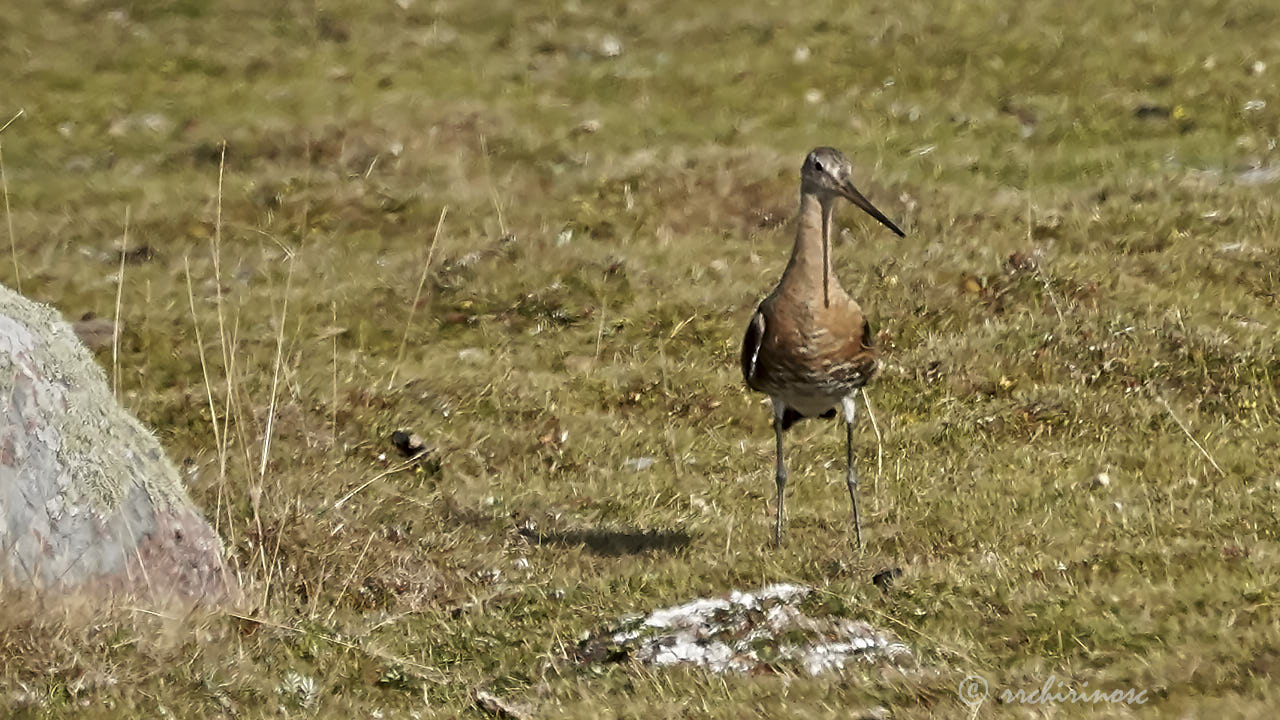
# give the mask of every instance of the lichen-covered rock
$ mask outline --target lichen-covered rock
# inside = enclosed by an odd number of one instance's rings
[[[232,581],[222,563],[220,539],[192,505],[175,469],[153,435],[115,401],[103,372],[66,322],[52,310],[0,285],[0,586],[26,586],[60,591],[80,587],[199,599],[216,599],[226,595]]]
[[[831,615],[820,605],[812,587],[779,583],[751,592],[732,591],[728,596],[702,598],[642,615],[631,616],[589,635],[580,642],[575,655],[583,662],[617,662],[631,659],[652,666],[696,666],[715,672],[756,673],[793,670],[813,675],[840,670],[855,662],[908,668],[916,663],[911,649],[891,633],[863,622]]]

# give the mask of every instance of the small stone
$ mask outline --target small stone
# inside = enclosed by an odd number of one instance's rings
[[[1008,257],[1006,264],[1010,271],[1017,272],[1021,272],[1034,271],[1037,267],[1037,261],[1035,256],[1032,252],[1016,251]]]
[[[109,319],[97,317],[91,312],[85,314],[80,320],[71,324],[76,334],[85,345],[92,350],[96,351],[111,347],[116,331],[116,323]]]
[[[532,709],[522,704],[510,702],[488,692],[481,690],[476,693],[476,705],[489,716],[506,720],[528,720],[533,717]]]
[[[802,64],[808,61],[811,55],[810,49],[806,46],[800,46],[795,49],[793,56],[794,63]]]
[[[1260,60],[1259,60],[1252,63],[1247,70],[1248,74],[1252,76],[1260,76],[1266,71],[1267,67],[1266,63]]]
[[[592,356],[582,355],[571,355],[565,357],[563,361],[566,370],[575,375],[582,375],[588,373],[594,367],[595,361]]]
[[[629,458],[623,462],[623,467],[637,472],[641,472],[649,469],[656,463],[655,459],[651,457],[642,457],[638,458]]]
[[[140,125],[150,131],[156,133],[164,133],[169,131],[174,127],[174,123],[165,115],[158,113],[149,113],[142,115],[139,119]]]
[[[126,249],[122,248],[123,261],[128,264],[139,264],[148,262],[155,258],[157,254],[156,249],[149,245],[142,245],[140,246]]]
[[[391,440],[394,447],[406,456],[412,456],[421,452],[426,449],[424,441],[418,434],[408,432],[403,430],[399,430],[392,433]]]
[[[903,573],[902,569],[898,567],[891,567],[882,570],[874,575],[872,579],[873,584],[885,593],[891,588],[893,581],[900,577]]]
[[[1107,472],[1100,472],[1093,478],[1092,483],[1093,487],[1098,488],[1105,488],[1109,486],[1111,482],[1111,478]]]
[[[1134,116],[1140,119],[1167,119],[1172,115],[1172,110],[1167,106],[1143,103],[1137,106],[1134,110]]]
[[[327,15],[321,14],[316,20],[316,30],[320,38],[326,40],[341,44],[347,42],[350,38],[350,31],[346,24],[334,18]]]
[[[823,101],[823,93],[817,89],[812,88],[805,92],[804,98],[807,103],[812,104],[817,104]]]
[[[612,58],[621,55],[623,48],[619,39],[612,35],[606,35],[601,41],[599,50],[601,55],[605,57]]]
[[[417,434],[401,430],[392,433],[391,440],[393,446],[405,457],[430,474],[435,474],[439,472],[442,466],[442,461],[435,447],[430,446],[425,443],[422,437]],[[379,459],[385,459],[384,453]]]
[[[1280,179],[1280,168],[1270,167],[1259,167],[1247,170],[1240,173],[1236,176],[1236,182],[1242,185],[1253,186],[1268,184],[1275,182]]]

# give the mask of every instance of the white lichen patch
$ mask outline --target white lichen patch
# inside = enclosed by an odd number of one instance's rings
[[[30,404],[0,409],[27,414],[22,425],[54,434],[45,444],[56,449],[61,466],[68,472],[60,492],[67,506],[90,506],[103,515],[111,514],[125,499],[130,487],[120,479],[129,478],[143,486],[151,500],[161,507],[186,506],[190,502],[175,469],[149,430],[116,403],[104,372],[68,325],[53,309],[30,300],[0,285],[0,369],[0,397],[13,398],[17,382],[27,382],[31,391]]]
[[[913,663],[912,651],[891,634],[850,618],[823,617],[813,602],[812,587],[778,583],[753,592],[733,591],[726,596],[697,599],[643,615],[627,617],[609,630],[587,637],[579,646],[579,657],[589,661],[613,661],[632,659],[653,666],[685,665],[701,667],[714,672],[796,671],[813,675],[840,670],[853,662],[903,664]]]
[[[301,708],[306,709],[313,709],[317,706],[319,699],[319,687],[314,679],[291,670],[284,677],[276,689],[277,694]]]

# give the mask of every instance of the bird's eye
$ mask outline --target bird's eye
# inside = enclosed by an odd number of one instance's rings
[[[818,162],[815,158],[813,165],[815,170],[819,172],[823,172],[824,170],[823,166],[819,160]]]

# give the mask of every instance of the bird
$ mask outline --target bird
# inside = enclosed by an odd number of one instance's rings
[[[741,368],[746,386],[771,398],[776,444],[776,490],[775,545],[781,545],[785,520],[784,492],[787,481],[783,434],[798,421],[808,418],[834,418],[842,410],[846,429],[847,488],[850,494],[857,546],[862,547],[861,521],[857,501],[857,476],[853,461],[853,430],[856,413],[855,393],[865,393],[864,388],[879,369],[879,356],[868,321],[860,305],[845,292],[831,267],[830,236],[835,204],[842,197],[903,238],[906,234],[877,208],[853,185],[851,163],[838,149],[823,146],[807,154],[800,172],[800,200],[795,241],[789,262],[772,292],[761,302],[747,325],[741,353]]]

